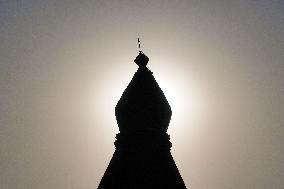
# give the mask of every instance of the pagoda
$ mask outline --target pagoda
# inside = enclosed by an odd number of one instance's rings
[[[119,129],[119,133],[116,136],[116,140],[114,143],[116,148],[112,158],[99,184],[98,189],[187,189],[175,163],[170,151],[172,145],[170,141],[170,137],[167,133],[167,129],[170,122],[172,113],[171,108],[163,92],[156,81],[152,72],[146,67],[149,59],[141,50],[134,61],[139,67],[131,81],[123,93],[115,108],[115,114]]]

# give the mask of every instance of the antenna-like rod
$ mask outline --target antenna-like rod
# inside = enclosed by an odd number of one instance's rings
[[[138,36],[138,42],[139,52],[141,53],[142,52],[141,49],[140,38]]]

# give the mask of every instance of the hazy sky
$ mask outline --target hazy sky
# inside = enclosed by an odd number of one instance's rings
[[[133,61],[138,53],[136,37],[141,36],[143,50],[150,58],[149,66],[172,106],[173,114],[169,129],[173,145],[172,153],[184,180],[188,188],[197,189],[268,189],[281,189],[284,185],[284,19],[284,0],[215,0],[161,1],[132,0],[110,1],[106,0],[92,1],[54,0],[0,0],[0,189],[92,189],[96,188],[113,154],[115,135],[118,131],[113,109],[137,68]]]

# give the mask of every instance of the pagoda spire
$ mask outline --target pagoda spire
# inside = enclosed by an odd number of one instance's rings
[[[116,149],[104,175],[97,189],[187,189],[170,152],[171,145],[170,138],[167,132],[172,113],[171,108],[163,92],[156,81],[152,72],[146,66],[149,59],[141,50],[134,61],[139,67],[129,84],[123,93],[115,108],[115,114],[120,133],[117,134],[115,144]]]

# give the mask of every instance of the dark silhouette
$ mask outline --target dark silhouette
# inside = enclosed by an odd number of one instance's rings
[[[116,119],[119,127],[120,133],[116,135],[115,145],[116,149],[108,167],[99,185],[98,189],[187,189],[177,168],[170,151],[171,145],[170,139],[167,130],[171,117],[171,108],[164,94],[157,83],[151,72],[146,66],[149,59],[141,50],[139,54],[134,61],[139,67],[137,71],[134,75],[131,81],[125,90],[115,108]]]

